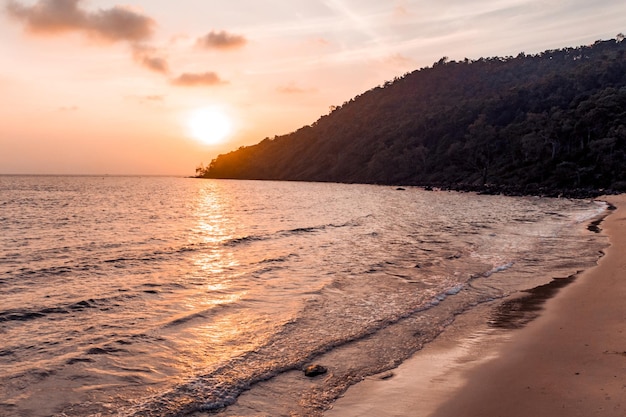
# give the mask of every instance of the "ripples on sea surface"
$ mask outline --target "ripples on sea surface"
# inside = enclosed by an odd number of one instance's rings
[[[312,385],[297,374],[287,386],[275,385],[274,394],[248,411],[248,415],[315,415],[356,379],[394,366],[435,336],[458,314],[482,302],[563,277],[595,264],[606,239],[585,229],[588,222],[605,211],[604,203],[562,199],[521,198],[427,191],[415,188],[400,191],[392,187],[313,183],[193,180],[180,178],[0,176],[0,414],[6,416],[179,415],[196,410],[212,411],[233,403],[238,395],[258,382],[295,371],[321,354],[334,355],[339,364],[328,376]]]

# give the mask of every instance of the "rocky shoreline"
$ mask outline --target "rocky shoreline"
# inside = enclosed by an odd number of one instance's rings
[[[418,185],[429,191],[438,190],[464,192],[473,192],[478,194],[491,195],[522,196],[534,196],[554,198],[565,198],[582,199],[595,198],[605,195],[616,195],[621,193],[620,191],[607,189],[585,188],[567,188],[549,187],[533,185],[519,185],[521,186],[508,185],[490,184],[478,185],[462,183],[454,184]]]

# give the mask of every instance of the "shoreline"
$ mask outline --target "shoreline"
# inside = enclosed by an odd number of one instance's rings
[[[494,417],[498,416],[603,417],[623,417],[626,413],[626,347],[626,330],[622,327],[626,316],[626,285],[620,281],[626,278],[626,260],[619,256],[626,251],[626,195],[605,196],[604,200],[618,208],[604,217],[601,227],[611,242],[597,265],[578,274],[572,283],[558,290],[558,295],[547,299],[536,319],[516,330],[491,326],[484,317],[493,317],[502,300],[485,304],[469,315],[462,315],[435,340],[391,372],[372,376],[353,386],[324,413],[324,417],[352,417],[367,415],[405,417]],[[519,294],[503,302],[522,298]]]

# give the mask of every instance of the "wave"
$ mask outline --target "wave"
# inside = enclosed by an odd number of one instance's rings
[[[279,238],[289,237],[292,236],[319,232],[331,228],[353,227],[359,224],[358,220],[353,220],[344,223],[338,224],[331,223],[322,225],[315,226],[292,228],[294,229],[281,230],[270,234],[250,235],[238,237],[227,240],[222,244],[225,246],[234,246]]]
[[[103,267],[112,267],[120,268],[127,264],[131,264],[139,262],[149,263],[163,261],[175,256],[187,253],[204,251],[214,246],[214,243],[204,242],[197,242],[179,246],[134,253],[132,246],[127,248],[126,253],[122,256],[105,258],[93,263],[94,258],[98,258],[97,251],[92,248],[75,248],[79,250],[86,251],[91,255],[87,257],[91,262],[80,262],[73,265],[68,264],[48,266],[41,268],[21,268],[7,271],[3,273],[11,278],[8,280],[0,280],[0,285],[5,284],[15,279],[20,280],[25,278],[32,279],[48,278],[52,276],[59,277],[68,276],[79,272],[83,273],[97,271],[101,271]],[[359,224],[358,219],[339,224],[331,223],[317,226],[303,227],[278,231],[272,234],[248,235],[225,240],[221,244],[228,247],[234,247],[272,239],[283,238],[292,236],[319,232],[331,228],[352,227]],[[103,249],[122,249],[126,246],[120,244],[107,244],[102,245]],[[55,253],[46,254],[52,258],[56,255],[61,255],[60,250]]]
[[[511,268],[515,263],[516,262],[512,261],[495,267],[488,271],[484,273],[483,274],[484,277],[488,277],[496,273],[502,272],[507,270]]]
[[[298,255],[294,253],[292,253],[285,256],[283,256],[276,258],[271,258],[263,259],[263,260],[259,262],[259,264],[274,263],[283,263],[294,257],[298,257]]]
[[[91,298],[58,306],[50,307],[29,308],[21,309],[12,309],[0,311],[0,322],[21,321],[27,321],[45,318],[55,315],[67,315],[85,310],[94,309],[106,309],[116,301],[125,300],[138,297],[138,295],[127,294],[114,297],[107,297],[99,299],[95,299]]]
[[[9,276],[11,280],[32,279],[69,276],[78,272],[82,273],[95,271],[100,272],[105,268],[111,267],[120,268],[127,264],[160,262],[174,256],[189,252],[206,250],[211,244],[200,243],[164,249],[160,249],[132,254],[133,247],[126,249],[131,255],[104,258],[99,260],[97,252],[89,255],[89,262],[78,262],[73,265],[64,264],[62,265],[48,266],[41,268],[22,268],[6,271],[4,274]],[[0,284],[7,283],[10,281],[5,279]],[[64,258],[60,260],[65,262]]]
[[[612,206],[608,203],[603,201],[597,201],[597,200],[593,202],[596,204],[596,210],[588,211],[584,213],[580,214],[575,218],[575,222],[579,224],[595,218],[602,215],[608,215],[608,210],[611,210]]]
[[[223,304],[219,304],[207,309],[191,313],[175,319],[170,321],[163,326],[165,328],[169,328],[183,325],[195,320],[200,319],[206,319],[210,316],[214,315],[229,307]]]
[[[269,239],[269,237],[261,235],[249,235],[251,236],[246,236],[234,238],[228,240],[223,243],[224,246],[236,246],[244,244],[246,244],[257,241],[261,241]]]
[[[407,310],[373,320],[367,320],[367,325],[347,334],[336,334],[327,339],[310,341],[305,338],[319,334],[318,322],[312,321],[306,312],[284,324],[281,330],[265,344],[229,361],[202,375],[198,375],[168,391],[151,398],[122,415],[136,417],[188,415],[197,412],[216,412],[235,403],[240,394],[259,382],[268,380],[290,371],[299,370],[319,356],[334,350],[367,340],[373,337],[386,337],[386,329],[412,319],[416,315],[439,305],[445,299],[460,293],[466,288],[463,283],[443,290],[433,301],[420,304]],[[404,346],[407,355],[415,351],[419,346],[435,337],[443,328],[431,322],[428,328],[415,333],[412,347]],[[291,349],[284,350],[289,341],[298,343]],[[183,323],[205,314],[184,317]],[[445,325],[451,318],[444,317],[441,325]],[[360,369],[353,371],[367,374],[368,370]],[[318,315],[327,316],[327,312],[321,311]],[[324,291],[317,290],[315,294],[322,295]],[[332,383],[346,383],[343,379]]]
[[[445,300],[450,296],[456,295],[463,290],[467,286],[464,284],[459,284],[436,295],[424,308],[425,309],[435,307]]]
[[[252,235],[244,236],[233,238],[228,240],[223,243],[224,246],[234,246],[253,243],[254,242],[269,240],[273,238],[278,238],[285,237],[293,235],[316,232],[317,231],[324,230],[325,226],[316,226],[314,227],[305,227],[279,231],[273,234],[267,235]]]

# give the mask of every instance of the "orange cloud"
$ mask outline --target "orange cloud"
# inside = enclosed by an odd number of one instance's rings
[[[222,80],[215,72],[207,72],[203,73],[184,73],[178,77],[171,80],[172,84],[179,86],[210,86],[215,85],[226,84],[227,82]]]
[[[79,7],[82,0],[40,0],[32,6],[26,6],[11,0],[7,2],[6,10],[9,16],[23,23],[27,29],[34,33],[49,34],[74,31],[84,33],[88,35],[109,41],[140,41],[148,38],[153,34],[155,23],[153,19],[120,6],[115,6],[109,9],[102,9],[96,12],[89,12]]]
[[[243,36],[229,33],[225,31],[216,32],[212,30],[211,32],[197,40],[197,45],[204,48],[211,49],[220,49],[225,50],[230,49],[234,49],[242,47],[247,43],[247,39]]]
[[[143,56],[140,61],[143,66],[153,71],[161,73],[165,73],[169,72],[169,67],[167,62],[164,58],[153,56]]]
[[[169,66],[168,61],[164,58],[158,55],[154,48],[149,47],[145,46],[135,45],[133,47],[133,56],[136,61],[143,66],[152,71],[165,74],[169,73]]]

